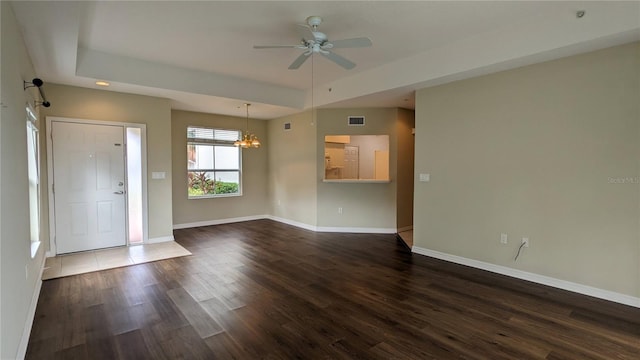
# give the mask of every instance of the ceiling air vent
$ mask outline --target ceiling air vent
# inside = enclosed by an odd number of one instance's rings
[[[364,126],[365,124],[365,117],[363,116],[348,116],[348,126]]]

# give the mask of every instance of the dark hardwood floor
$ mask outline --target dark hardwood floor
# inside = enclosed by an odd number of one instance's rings
[[[215,359],[354,359],[541,359],[640,359],[640,310],[413,254],[393,235],[315,233],[267,220],[174,231],[176,240],[192,252],[192,256],[44,281],[27,352],[27,359]]]

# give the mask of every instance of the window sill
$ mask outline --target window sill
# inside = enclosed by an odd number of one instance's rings
[[[37,253],[41,243],[40,241],[36,241],[31,243],[31,258],[34,259]]]
[[[391,181],[392,180],[387,180],[365,179],[323,179],[322,181],[326,183],[390,183]]]
[[[193,196],[188,196],[188,200],[208,199],[222,198],[235,197],[239,197],[243,195],[240,193],[238,194],[227,194],[213,195]]]

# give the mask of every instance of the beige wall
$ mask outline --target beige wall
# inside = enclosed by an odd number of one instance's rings
[[[172,141],[171,146],[173,155],[172,162],[174,171],[173,178],[173,224],[179,225],[250,216],[258,216],[267,214],[268,185],[267,158],[269,143],[266,134],[266,121],[250,119],[249,128],[262,141],[262,147],[255,149],[247,149],[242,151],[242,167],[243,195],[238,197],[229,197],[198,199],[187,199],[187,170],[186,135],[187,127],[191,125],[245,130],[246,126],[246,118],[173,110],[171,114]]]
[[[640,293],[640,187],[638,183],[640,150],[640,45],[636,43],[421,90],[416,95],[416,173],[431,173],[431,182],[416,182],[414,236],[416,246],[638,297]],[[514,257],[522,237],[529,237],[531,244],[514,263]],[[509,245],[500,245],[500,232],[509,234]],[[629,179],[624,183],[614,183],[609,179]]]
[[[389,135],[389,141],[390,159],[397,159],[397,108],[357,108],[355,109],[321,109],[317,111],[316,159],[317,205],[317,223],[319,227],[373,228],[396,229],[396,211],[397,161],[390,161],[390,183],[323,183],[324,169],[324,139],[326,135]],[[366,126],[347,126],[347,118],[350,114],[356,116],[363,115],[366,119]],[[342,207],[343,213],[338,213],[338,207]]]
[[[310,111],[302,113],[268,121],[269,161],[269,193],[270,215],[312,226],[317,226],[317,173],[316,160],[317,156],[316,139],[317,128],[312,124]],[[291,123],[291,130],[284,131],[284,123]]]
[[[397,174],[397,228],[400,229],[411,227],[413,223],[414,168],[414,157],[415,137],[412,133],[412,129],[415,127],[414,110],[398,109],[397,133],[398,139]]]
[[[358,179],[375,179],[376,157],[376,151],[389,151],[389,136],[381,135],[374,135],[370,136],[351,136],[349,145],[354,146],[358,148],[359,165],[358,174]],[[344,149],[343,151],[343,157],[344,155]]]
[[[20,343],[34,293],[40,282],[39,277],[45,250],[41,246],[35,258],[31,259],[30,250],[30,229],[26,134],[26,117],[25,106],[27,102],[33,103],[35,89],[23,91],[23,80],[31,81],[36,75],[25,47],[24,42],[10,4],[4,0],[0,3],[1,23],[1,68],[0,145],[0,181],[1,185],[0,236],[0,359],[12,359],[17,357]],[[42,120],[37,124],[41,128]]]
[[[150,239],[167,237],[172,236],[172,210],[171,187],[172,176],[171,157],[171,120],[170,105],[168,100],[158,98],[62,85],[48,84],[46,88],[46,94],[52,105],[42,113],[46,116],[61,117],[94,120],[146,124],[147,134],[148,222],[149,231],[148,235]],[[151,172],[166,172],[166,178],[161,180],[151,179]],[[47,175],[45,166],[42,179],[43,184],[47,184]],[[46,165],[46,151],[42,152],[42,163]],[[49,198],[45,188],[43,193],[44,199]],[[42,135],[42,141],[47,140]],[[45,224],[48,232],[48,224]],[[46,204],[44,210],[48,209]]]

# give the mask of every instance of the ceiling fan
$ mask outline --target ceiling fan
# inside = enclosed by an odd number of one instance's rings
[[[289,69],[297,69],[314,53],[318,53],[337,64],[346,69],[352,69],[357,65],[346,58],[331,51],[331,49],[342,48],[356,48],[373,46],[371,40],[366,37],[329,41],[327,35],[317,30],[323,19],[318,16],[311,16],[306,19],[306,24],[298,24],[298,31],[301,37],[301,43],[297,45],[278,45],[254,46],[254,49],[289,48],[295,48],[305,50],[299,57],[294,60]]]

